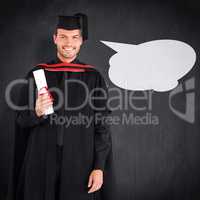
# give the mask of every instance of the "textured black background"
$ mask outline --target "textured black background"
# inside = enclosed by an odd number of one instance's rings
[[[195,123],[191,124],[180,119],[171,112],[168,105],[168,98],[169,92],[155,93],[153,97],[153,108],[152,113],[159,116],[160,122],[158,126],[148,125],[124,125],[112,126],[112,133],[116,175],[117,174],[118,200],[200,200],[200,112],[199,59],[200,31],[199,24],[200,16],[198,0],[183,1],[124,1],[96,1],[70,0],[12,1],[1,2],[0,21],[1,25],[0,38],[1,60],[0,87],[1,91],[0,104],[0,196],[3,200],[6,194],[9,174],[13,152],[14,133],[13,128],[14,117],[12,112],[5,103],[4,96],[6,86],[11,81],[17,78],[23,77],[30,68],[37,63],[46,61],[55,56],[55,49],[51,39],[58,14],[69,15],[80,11],[89,15],[89,41],[83,46],[80,57],[82,61],[95,65],[102,71],[111,87],[112,83],[108,80],[107,73],[109,66],[108,60],[115,52],[98,41],[105,40],[117,42],[137,44],[156,39],[172,39],[184,41],[189,44],[196,50],[197,60],[194,67],[179,83],[191,77],[195,78]],[[173,103],[184,112],[185,94],[176,96]],[[121,115],[123,111],[116,111],[112,114]],[[134,112],[129,108],[128,113]],[[146,114],[141,112],[136,114]]]

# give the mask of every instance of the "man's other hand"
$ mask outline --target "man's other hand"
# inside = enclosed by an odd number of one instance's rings
[[[103,171],[99,169],[95,170],[93,170],[90,175],[89,178],[88,184],[88,188],[90,188],[88,192],[88,193],[92,193],[98,190],[102,187],[103,181]]]

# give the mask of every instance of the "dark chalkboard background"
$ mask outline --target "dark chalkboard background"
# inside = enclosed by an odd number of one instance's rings
[[[1,89],[0,106],[0,198],[4,199],[6,194],[9,174],[13,152],[14,132],[14,114],[7,106],[4,96],[6,87],[9,82],[17,78],[23,77],[28,70],[38,63],[47,61],[55,56],[55,49],[52,40],[52,35],[58,14],[69,15],[78,12],[85,12],[89,18],[89,39],[83,47],[80,56],[80,60],[97,66],[104,75],[111,88],[115,86],[108,80],[109,57],[116,53],[98,41],[105,40],[117,42],[137,44],[158,39],[173,39],[183,41],[191,45],[197,53],[197,60],[193,69],[184,77],[180,80],[180,84],[193,77],[195,81],[195,87],[191,92],[195,98],[195,123],[190,123],[181,119],[171,111],[168,104],[169,92],[154,92],[151,114],[159,116],[159,125],[112,125],[112,133],[115,168],[117,178],[118,200],[200,200],[200,195],[200,84],[199,53],[200,41],[200,11],[200,7],[197,0],[167,1],[146,1],[142,0],[128,1],[66,0],[48,0],[35,1],[31,0],[11,1],[1,2],[0,20],[1,24],[0,38],[1,58],[0,89]],[[173,104],[179,111],[184,112],[187,91],[173,97]],[[141,115],[147,113],[133,111],[130,107],[126,112]],[[123,110],[115,110],[112,115],[122,116]]]

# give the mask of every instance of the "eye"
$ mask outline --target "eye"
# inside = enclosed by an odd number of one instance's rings
[[[66,37],[64,35],[60,35],[60,36],[58,37],[62,39]]]
[[[78,39],[80,37],[78,36],[74,36],[73,39]]]

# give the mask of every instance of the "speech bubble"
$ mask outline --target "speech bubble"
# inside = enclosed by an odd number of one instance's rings
[[[109,71],[109,77],[112,82],[117,86],[124,89],[131,90],[153,90],[161,92],[172,90],[174,88],[178,85],[178,80],[188,73],[194,65],[196,60],[196,54],[194,49],[189,45],[181,41],[175,40],[164,39],[162,40],[156,40],[143,43],[138,45],[121,43],[106,41],[100,41],[103,43],[117,52],[117,53],[112,56],[109,61],[110,66]]]

